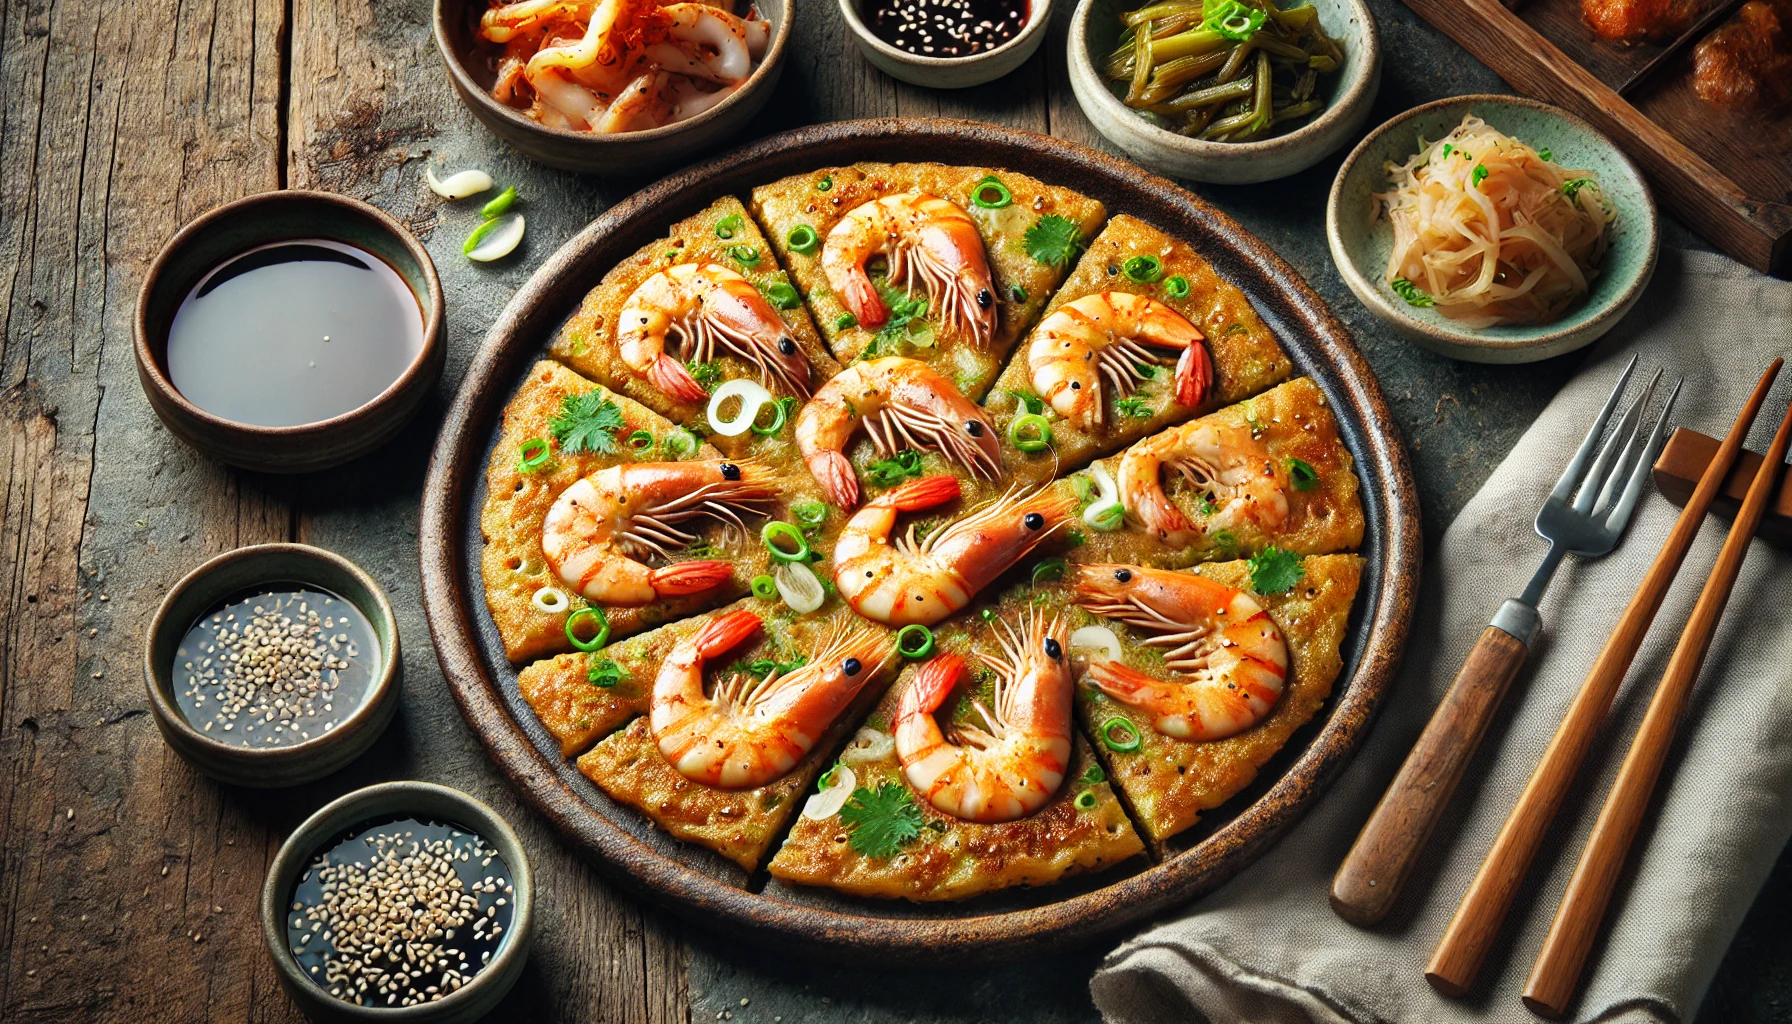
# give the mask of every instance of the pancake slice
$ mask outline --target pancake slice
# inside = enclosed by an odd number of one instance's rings
[[[995,379],[1007,355],[1037,317],[1087,241],[1095,236],[1106,214],[1099,201],[1011,170],[922,163],[884,164],[866,163],[794,176],[754,189],[751,205],[805,299],[817,326],[840,362],[880,355],[904,355],[928,361],[973,399],[981,399]],[[912,191],[940,198],[967,212],[981,240],[994,289],[995,329],[987,345],[977,346],[970,331],[949,327],[940,309],[932,308],[910,320],[898,314],[875,331],[859,324],[829,284],[821,259],[830,234],[847,213],[869,202]],[[884,282],[885,302],[926,298],[919,287],[911,295],[897,281],[893,290]],[[792,231],[806,241],[805,227],[821,242],[806,252],[791,246]]]
[[[958,900],[1015,886],[1049,884],[1072,875],[1107,870],[1142,853],[1143,845],[1082,736],[1073,734],[1072,757],[1058,790],[1038,812],[1004,823],[974,823],[940,812],[909,784],[898,760],[891,732],[901,693],[914,682],[915,668],[908,669],[868,720],[827,777],[833,787],[851,782],[853,790],[845,805],[827,814],[826,789],[813,795],[768,868],[772,876],[787,883],[825,887],[859,896],[929,902]],[[971,666],[974,651],[1000,654],[992,629],[974,612],[943,623],[934,633],[938,650],[962,655]],[[991,674],[980,666],[968,672],[936,716],[936,721],[982,725],[971,700],[992,700]],[[1016,589],[988,607],[991,613],[1016,623],[1030,596],[1025,589]]]
[[[596,744],[576,762],[577,769],[618,802],[638,810],[673,837],[706,847],[753,872],[837,746],[882,694],[896,670],[894,655],[866,681],[853,702],[836,716],[794,768],[772,782],[752,788],[726,789],[693,781],[668,762],[658,746],[649,716],[643,714]],[[820,653],[834,628],[869,629],[885,634],[881,627],[859,620],[834,597],[820,611],[801,616],[750,598],[736,606],[765,616],[765,629],[757,641],[742,645],[706,671],[708,693],[724,673],[749,672],[757,677],[776,662],[791,668]],[[706,615],[622,644],[617,660],[644,663],[643,680],[650,694],[658,667],[672,647],[715,617]]]
[[[1292,365],[1242,291],[1221,278],[1193,247],[1132,216],[1115,215],[1090,245],[1026,339],[1015,350],[984,404],[1003,438],[1020,414],[1044,414],[1052,434],[1049,446],[1031,454],[1009,446],[1003,449],[1013,471],[1022,478],[1042,478],[1074,470],[1176,423],[1256,395],[1286,380]],[[1169,330],[1187,328],[1202,335],[1195,365],[1211,366],[1203,399],[1194,407],[1177,402],[1175,373],[1182,350],[1165,346],[1146,346],[1141,350],[1159,363],[1140,362],[1123,342],[1138,337],[1187,340]],[[1110,374],[1117,371],[1133,390],[1121,396]],[[1121,341],[1095,350],[1090,337]],[[1108,351],[1109,372],[1101,372],[1099,351]],[[1053,398],[1074,411],[1068,417],[1054,407]],[[1155,306],[1132,302],[1130,295],[1150,300]],[[1092,381],[1095,401],[1086,399]],[[1129,298],[1105,299],[1114,292]]]
[[[565,630],[569,617],[590,604],[549,569],[542,550],[542,529],[549,510],[563,491],[581,478],[603,468],[640,461],[629,438],[644,438],[643,458],[663,458],[668,438],[687,437],[692,459],[718,459],[723,455],[633,400],[607,390],[553,361],[538,362],[507,406],[488,468],[481,528],[484,545],[481,562],[487,604],[511,662],[520,663],[575,649]],[[696,525],[699,543],[666,561],[715,560],[733,563],[733,575],[715,588],[687,596],[669,597],[638,607],[605,607],[612,637],[617,639],[727,603],[747,593],[750,578],[766,570],[769,559],[757,535],[745,536],[716,522]],[[567,452],[565,442],[555,437],[554,422],[566,409],[567,398],[595,395],[587,404],[611,403],[619,425],[608,431],[616,450]],[[546,587],[566,597],[565,607],[535,598]],[[526,469],[524,459],[542,458],[540,464]]]
[[[761,383],[777,397],[802,398],[839,370],[763,234],[737,198],[723,197],[701,212],[673,224],[667,237],[653,241],[613,268],[591,292],[548,347],[549,355],[588,377],[705,436],[726,455],[782,464],[792,459],[791,416],[780,429],[766,436],[750,430],[733,437],[712,433],[706,413],[708,400],[687,400],[650,381],[646,371],[626,365],[619,349],[618,328],[623,310],[636,290],[656,275],[680,265],[715,264],[744,276],[758,291],[781,322],[794,351],[786,355],[776,351],[782,340],[773,340],[762,367],[718,340],[708,361],[694,360],[694,339],[669,330],[663,348],[708,393],[729,380],[744,379]],[[796,382],[783,378],[773,367],[782,356]],[[766,428],[775,421],[774,411],[766,410],[758,423]],[[729,418],[737,407],[731,402],[718,412]]]
[[[1207,742],[1172,738],[1153,728],[1154,715],[1103,694],[1082,679],[1076,688],[1079,722],[1095,739],[1095,751],[1160,856],[1164,841],[1196,824],[1201,813],[1220,806],[1251,783],[1259,770],[1287,744],[1291,736],[1319,712],[1343,668],[1340,651],[1364,561],[1354,554],[1311,556],[1300,561],[1301,577],[1284,594],[1251,594],[1279,628],[1287,647],[1290,663],[1283,690],[1270,712],[1252,727],[1225,739]],[[1128,625],[1092,615],[1078,606],[1073,613],[1080,625],[1104,625],[1121,641],[1124,663],[1157,679],[1174,678],[1164,667],[1162,651],[1139,643],[1147,635]],[[1250,563],[1234,561],[1201,565],[1191,572],[1251,593]],[[1072,654],[1080,668],[1088,652],[1076,650]],[[1129,731],[1141,740],[1135,750],[1119,749],[1131,745]]]

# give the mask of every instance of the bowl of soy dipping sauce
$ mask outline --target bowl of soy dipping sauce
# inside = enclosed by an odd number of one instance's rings
[[[403,663],[395,615],[379,584],[351,562],[332,552],[302,544],[270,544],[242,548],[217,556],[193,570],[170,590],[151,623],[145,653],[145,676],[153,715],[166,742],[202,772],[230,784],[260,788],[298,785],[332,773],[367,750],[384,731],[396,710]]]
[[[1033,55],[1045,38],[1050,21],[1051,0],[838,0],[842,14],[867,60],[893,77],[914,84],[937,88],[965,88],[984,84],[1012,72]]]
[[[330,193],[290,189],[251,196],[202,214],[168,242],[145,278],[137,306],[135,345],[140,382],[159,418],[176,436],[216,459],[242,468],[275,473],[313,472],[352,460],[384,444],[414,416],[439,379],[446,353],[443,294],[433,263],[421,243],[397,221],[369,204]]]
[[[423,782],[391,782],[354,791],[324,807],[297,828],[278,851],[262,888],[260,914],[264,938],[285,988],[309,1019],[330,1022],[399,1021],[457,1024],[478,1020],[494,1009],[521,974],[532,940],[532,874],[526,855],[510,826],[485,804],[458,790]]]

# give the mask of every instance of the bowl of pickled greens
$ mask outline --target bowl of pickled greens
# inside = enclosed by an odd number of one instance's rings
[[[1084,112],[1103,135],[1145,166],[1173,177],[1220,183],[1248,183],[1284,177],[1302,171],[1350,141],[1362,128],[1380,82],[1380,50],[1374,18],[1360,0],[1081,0],[1073,16],[1068,53],[1073,90]]]

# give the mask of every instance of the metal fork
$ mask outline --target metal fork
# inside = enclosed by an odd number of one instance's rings
[[[1331,895],[1334,910],[1347,921],[1367,927],[1387,916],[1442,813],[1542,625],[1537,605],[1565,554],[1595,558],[1611,551],[1622,537],[1645,485],[1681,385],[1677,380],[1650,431],[1643,432],[1643,415],[1662,376],[1659,370],[1628,406],[1602,447],[1600,441],[1636,369],[1634,356],[1537,516],[1534,528],[1550,547],[1521,596],[1505,601],[1465,660],[1446,695],[1336,874]]]

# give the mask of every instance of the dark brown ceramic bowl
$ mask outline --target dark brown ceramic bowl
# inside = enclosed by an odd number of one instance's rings
[[[521,976],[533,940],[533,888],[531,867],[519,839],[503,818],[481,801],[455,789],[424,782],[402,781],[371,786],[352,792],[328,804],[300,825],[280,848],[266,876],[259,904],[263,935],[283,986],[310,1020],[332,1024],[470,1024],[490,1014]],[[512,877],[514,909],[510,928],[497,953],[466,985],[438,1001],[409,1007],[365,1007],[337,999],[306,976],[287,944],[285,917],[299,875],[325,843],[370,820],[405,816],[451,823],[477,834],[499,853]]]
[[[215,208],[188,224],[166,244],[151,266],[139,293],[134,330],[137,367],[143,390],[161,420],[176,436],[211,457],[242,468],[273,473],[310,472],[341,464],[374,450],[392,438],[417,412],[440,378],[446,355],[445,302],[433,262],[420,241],[395,219],[369,204],[332,193],[287,189],[258,194]],[[297,238],[326,238],[354,245],[386,261],[410,287],[424,315],[422,348],[404,374],[366,405],[331,419],[296,426],[270,427],[236,422],[208,413],[181,395],[170,380],[166,361],[168,333],[177,309],[199,279],[228,258],[263,244]]]
[[[1374,376],[1344,327],[1293,269],[1233,221],[1194,195],[1127,162],[1055,138],[984,124],[928,118],[838,122],[778,135],[668,178],[611,208],[545,262],[502,312],[475,358],[438,439],[424,489],[420,542],[426,611],[446,678],[467,719],[512,783],[619,884],[708,928],[751,941],[797,948],[809,956],[881,964],[1016,959],[1093,941],[1183,905],[1247,868],[1326,790],[1357,747],[1397,668],[1411,613],[1421,553],[1418,507],[1406,456]],[[484,471],[505,403],[587,291],[624,258],[723,195],[744,196],[757,185],[834,164],[912,159],[919,153],[943,162],[1014,168],[1103,200],[1110,214],[1133,214],[1189,242],[1250,299],[1297,366],[1324,390],[1363,485],[1366,567],[1344,646],[1345,667],[1326,710],[1261,770],[1254,784],[1177,840],[1161,862],[1136,861],[1049,886],[993,894],[957,904],[922,906],[790,888],[743,872],[708,851],[671,840],[632,809],[616,803],[575,770],[523,700],[485,604],[480,567]]]
[[[295,786],[331,774],[368,749],[386,729],[398,706],[403,666],[396,617],[384,592],[372,578],[352,562],[335,553],[308,545],[285,543],[243,547],[218,555],[190,572],[168,592],[145,633],[144,674],[152,713],[164,739],[175,751],[205,774],[229,784],[258,788]],[[258,586],[285,583],[321,589],[353,604],[368,621],[380,646],[379,659],[360,707],[328,732],[295,745],[263,748],[231,746],[192,726],[179,707],[175,693],[174,669],[178,645],[196,621],[226,600]]]
[[[476,45],[477,18],[488,7],[484,0],[434,0],[433,28],[437,48],[458,97],[486,128],[530,158],[546,165],[572,171],[613,176],[633,176],[655,171],[717,147],[738,132],[761,111],[772,94],[781,71],[795,12],[795,0],[757,0],[757,6],[771,26],[771,36],[765,56],[735,94],[694,118],[650,130],[603,135],[549,127],[492,98],[493,70]]]

